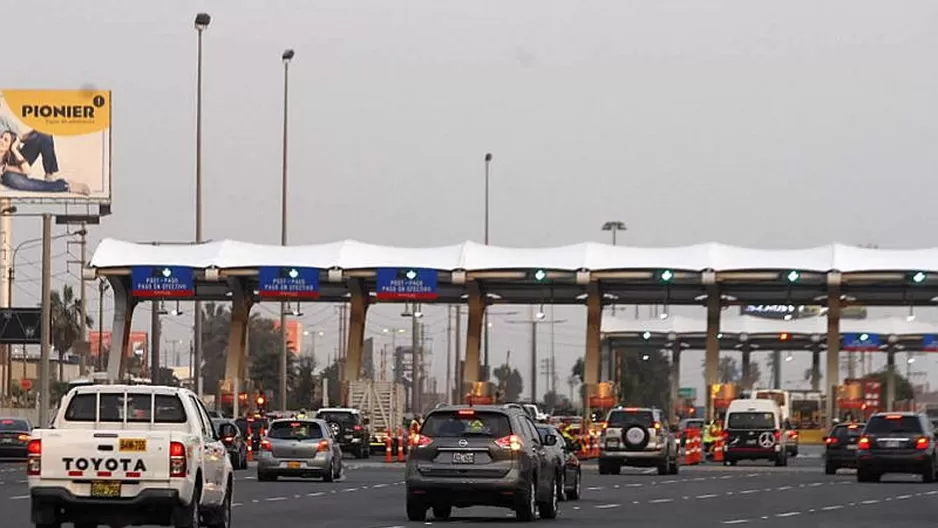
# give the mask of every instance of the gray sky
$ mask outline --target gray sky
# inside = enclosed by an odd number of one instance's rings
[[[291,71],[290,241],[305,244],[349,238],[392,245],[438,245],[482,237],[482,156],[493,151],[492,244],[537,247],[606,239],[598,229],[604,220],[621,219],[630,227],[620,242],[656,247],[714,241],[765,248],[875,242],[884,247],[936,246],[926,227],[938,221],[931,197],[938,193],[935,106],[938,3],[927,1],[748,2],[738,1],[389,1],[52,1],[10,2],[3,10],[5,42],[25,45],[6,55],[2,88],[75,88],[87,85],[114,90],[113,148],[114,212],[93,234],[133,240],[185,240],[193,237],[195,50],[194,12],[208,10],[214,19],[205,36],[205,229],[207,238],[279,242],[281,50],[297,50]],[[557,310],[569,323],[555,329],[561,381],[583,346],[583,309]],[[526,375],[527,330],[494,320],[493,360],[500,363],[508,347]],[[20,304],[38,297],[38,250],[20,255],[16,295]],[[337,326],[331,305],[307,308],[306,324],[328,332],[321,347],[333,348]],[[392,306],[372,311],[369,331],[406,323]],[[15,243],[39,234],[38,220],[17,220]],[[188,318],[164,324],[170,338],[187,340]],[[444,339],[443,311],[427,313],[437,345]],[[63,241],[56,246],[58,279],[67,280]],[[699,384],[699,358],[685,368],[685,384]],[[434,369],[442,371],[444,347],[437,347]],[[144,329],[148,313],[139,309],[135,326]],[[923,319],[938,321],[938,314],[921,312]]]

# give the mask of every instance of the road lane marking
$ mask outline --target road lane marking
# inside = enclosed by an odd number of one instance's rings
[[[604,505],[598,505],[594,507],[597,509],[610,509],[620,507],[620,504],[602,504]]]
[[[264,499],[268,502],[275,502],[284,501],[288,499],[285,497],[271,497]]]
[[[648,502],[652,504],[665,503],[673,502],[674,499],[670,498],[660,498],[662,499],[657,499],[649,500]]]
[[[750,522],[750,520],[746,519],[737,519],[735,520],[723,521],[722,524],[732,525],[737,524],[741,524]]]
[[[791,511],[793,512],[788,512],[776,514],[776,517],[778,517],[782,518],[796,516],[801,514],[801,512],[795,511]]]
[[[29,497],[29,495],[22,495],[18,496],[12,496],[8,499],[13,500],[21,500],[28,499]]]
[[[868,500],[865,500],[860,503],[862,505],[869,505],[878,503],[881,501],[878,499],[872,499]]]
[[[842,505],[832,505],[830,506],[826,506],[821,508],[822,511],[830,511],[842,509],[845,507]]]
[[[321,496],[325,494],[324,492],[313,492],[305,494],[308,497],[317,497]]]
[[[714,498],[718,496],[717,494],[702,494],[704,495],[699,495],[694,498],[698,499],[705,499]]]

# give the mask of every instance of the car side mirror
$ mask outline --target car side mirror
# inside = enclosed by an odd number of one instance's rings
[[[544,442],[543,442],[545,446],[553,446],[557,444],[557,439],[556,435],[551,434],[547,434],[544,438]]]

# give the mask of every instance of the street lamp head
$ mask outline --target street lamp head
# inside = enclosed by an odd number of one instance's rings
[[[80,237],[88,235],[87,234],[87,230],[83,229],[82,229],[75,231],[73,234]]]
[[[491,162],[493,157],[494,156],[490,153],[486,153],[484,159],[485,162]]]
[[[195,28],[199,31],[206,29],[209,25],[211,21],[211,16],[206,13],[198,13],[195,18],[194,24]]]
[[[282,56],[282,60],[285,61],[289,61],[293,59],[295,55],[295,53],[293,49],[287,49],[283,52]]]
[[[602,226],[602,231],[626,231],[627,229],[626,224],[621,221],[607,221]]]

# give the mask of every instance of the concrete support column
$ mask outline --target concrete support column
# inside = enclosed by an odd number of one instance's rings
[[[819,391],[821,387],[820,383],[821,379],[821,371],[820,367],[821,361],[820,357],[821,357],[820,345],[815,344],[812,348],[811,379],[812,390]]]
[[[682,350],[680,341],[676,340],[671,343],[670,387],[669,399],[671,408],[670,417],[674,422],[672,423],[677,423],[680,384],[681,358]]]
[[[238,417],[240,413],[238,396],[243,389],[246,376],[250,312],[253,305],[253,300],[246,287],[246,281],[241,278],[229,278],[228,283],[232,295],[231,320],[227,350],[225,376],[221,383],[220,392],[225,393],[231,393],[233,398],[233,416]],[[273,387],[265,387],[269,390]]]
[[[350,279],[348,283],[351,295],[350,300],[348,330],[345,365],[343,376],[343,382],[356,381],[360,379],[363,359],[363,346],[365,331],[367,310],[370,304],[369,294],[361,279]],[[344,392],[347,387],[342,387]]]
[[[713,386],[719,384],[719,367],[720,345],[718,335],[720,330],[721,302],[720,294],[715,284],[710,286],[707,301],[707,318],[705,364],[705,383],[707,395],[706,419],[709,421],[715,419],[715,415],[713,403]]]
[[[470,280],[467,284],[468,294],[468,307],[466,345],[465,359],[463,365],[462,392],[460,400],[465,403],[467,395],[471,393],[475,383],[480,381],[481,367],[480,360],[482,332],[486,307],[485,296],[480,284]]]
[[[584,383],[585,387],[583,404],[585,411],[585,420],[589,422],[590,413],[589,402],[590,396],[597,394],[600,371],[602,304],[602,293],[598,283],[594,282],[587,287],[587,316],[586,343],[584,361]]]
[[[774,348],[772,352],[773,374],[772,372],[773,382],[773,388],[781,390],[783,389],[782,382],[782,352],[780,348]]]
[[[107,278],[112,290],[114,302],[114,309],[110,349],[107,366],[108,378],[112,383],[121,381],[125,378],[128,359],[126,355],[129,347],[133,313],[138,301],[131,294],[130,276],[111,276]]]
[[[830,272],[828,276],[828,282],[827,345],[826,385],[827,397],[827,413],[825,425],[829,430],[838,414],[837,400],[840,380],[839,354],[841,337],[839,327],[841,312],[841,276],[839,272]]]
[[[896,348],[894,344],[889,344],[887,351],[887,366],[886,387],[885,410],[888,411],[895,411],[896,397],[896,367],[895,362]]]
[[[741,357],[742,383],[742,389],[752,389],[755,381],[752,379],[751,362],[751,345],[747,342],[742,342],[740,348],[742,353]]]

